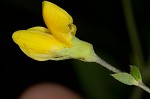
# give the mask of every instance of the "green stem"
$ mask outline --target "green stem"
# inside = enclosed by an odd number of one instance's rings
[[[135,25],[135,21],[133,15],[132,7],[131,4],[131,0],[122,0],[122,3],[125,17],[128,30],[129,36],[131,42],[132,50],[133,48],[133,53],[134,63],[132,63],[140,67],[141,69],[141,66],[144,66],[144,61],[143,54],[141,49],[140,40],[139,42],[138,32]],[[139,90],[141,89],[135,88],[134,89],[134,90],[131,96],[131,99],[137,99],[137,95],[137,93],[139,97],[138,98],[139,99],[140,96],[141,98],[142,93],[143,92]]]
[[[133,50],[134,64],[138,66],[144,66],[144,61],[143,54],[142,52],[140,43],[137,29],[136,28],[135,21],[133,15],[132,7],[131,4],[131,0],[122,0],[122,2],[124,13],[125,18],[126,22],[129,35],[130,41],[131,41],[131,45]]]
[[[115,73],[120,73],[121,71],[113,66],[109,64],[102,59],[97,56],[95,57],[97,57],[95,61],[97,63],[101,65],[111,71]],[[142,83],[139,83],[137,86],[149,93],[150,93],[150,88],[149,88]],[[139,94],[140,94],[140,93],[139,92]]]
[[[100,64],[101,65],[111,71],[115,73],[117,73],[122,72],[120,70],[109,64],[102,59],[98,57],[96,61],[96,63]]]
[[[150,93],[150,89],[142,83],[141,83],[137,86],[139,87],[146,91],[146,92]]]
[[[142,89],[144,88],[141,89],[142,86],[140,84],[140,87],[136,87],[132,88],[134,89],[132,93],[131,92],[131,96],[130,99],[141,99],[142,98],[143,90]],[[143,77],[142,78],[144,83],[148,83],[150,80],[150,63],[148,63],[149,64],[145,65],[149,67],[145,67],[141,70],[143,71],[142,74]],[[150,62],[150,60],[148,61]],[[145,85],[144,84],[144,86],[145,86]],[[147,88],[146,87],[146,89],[147,89]],[[149,90],[150,90],[150,89],[149,88]]]

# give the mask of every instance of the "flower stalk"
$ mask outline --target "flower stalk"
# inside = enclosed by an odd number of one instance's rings
[[[98,57],[96,61],[96,63],[100,64],[101,65],[111,71],[115,73],[120,73],[121,71],[108,63],[99,57]]]

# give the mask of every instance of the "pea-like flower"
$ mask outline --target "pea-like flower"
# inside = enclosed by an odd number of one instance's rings
[[[56,5],[52,3],[47,1],[43,1],[42,6],[42,12],[44,21],[47,27],[47,28],[39,26],[33,27],[26,30],[19,30],[13,33],[12,37],[14,41],[26,55],[33,59],[40,61],[53,60],[60,60],[74,58],[74,59],[78,59],[86,61],[91,61],[94,59],[93,56],[94,54],[94,58],[96,56],[93,50],[93,49],[92,45],[86,42],[82,41],[75,37],[76,31],[77,30],[75,25],[73,24],[73,20],[71,16],[64,10]]]

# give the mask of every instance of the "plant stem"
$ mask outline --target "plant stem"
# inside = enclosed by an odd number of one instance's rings
[[[132,63],[140,67],[143,66],[144,66],[144,61],[143,54],[141,49],[141,45],[139,39],[138,32],[136,28],[135,21],[133,15],[132,7],[131,4],[131,0],[122,0],[122,2],[124,13],[125,18],[127,26],[128,31],[131,44],[133,51],[133,53],[134,63]]]
[[[132,46],[133,52],[134,63],[132,64],[134,64],[141,68],[141,70],[143,65],[144,67],[144,61],[143,54],[141,49],[140,40],[139,42],[138,32],[135,25],[135,21],[133,15],[132,7],[131,4],[131,0],[122,0],[122,4],[124,12],[124,16],[125,16],[127,26],[130,40]],[[136,98],[140,99],[141,95],[142,95],[142,91],[140,89],[136,88],[134,88],[132,95],[131,93],[131,98],[129,99],[138,99]]]
[[[100,64],[101,65],[111,71],[115,73],[117,73],[121,72],[121,71],[113,66],[106,62],[102,59],[97,56],[98,57],[96,61],[96,63]]]
[[[150,89],[142,83],[141,83],[137,86],[139,87],[146,91],[146,92],[150,93]]]
[[[121,73],[121,71],[113,66],[106,62],[102,59],[97,56],[97,60],[96,58],[95,62],[101,65],[111,71],[115,73]],[[137,84],[139,85],[135,85],[137,86],[149,93],[150,93],[150,88],[149,88],[142,83]]]

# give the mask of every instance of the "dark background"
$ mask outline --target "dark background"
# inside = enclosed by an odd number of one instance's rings
[[[4,91],[6,99],[12,98],[16,98],[28,87],[34,84],[41,82],[52,82],[61,84],[73,90],[81,95],[86,98],[87,97],[90,99],[97,99],[101,98],[106,99],[129,99],[133,90],[133,86],[128,86],[121,83],[115,80],[108,74],[112,73],[102,67],[93,63],[86,63],[76,60],[67,60],[55,62],[56,61],[50,61],[40,62],[33,60],[25,55],[18,47],[13,41],[11,37],[13,32],[17,30],[23,30],[35,26],[45,26],[42,16],[42,0],[4,0],[0,2],[0,21],[1,26],[0,31],[2,54],[1,62],[2,70],[2,81],[4,84]],[[87,1],[79,0],[48,0],[54,3],[66,10],[74,19],[74,23],[77,27],[77,33],[76,35],[79,39],[92,43],[97,54],[110,63],[116,67],[124,71],[129,71],[129,64],[131,64],[130,58],[132,55],[132,51],[131,44],[129,39],[128,32],[122,7],[122,3],[121,0],[91,0]],[[148,61],[149,57],[150,41],[150,29],[149,2],[146,0],[132,0],[132,4],[135,18],[136,26],[138,30],[144,56],[145,61]],[[93,88],[95,88],[98,83],[101,84],[97,87],[98,89],[91,89],[87,87],[91,86]],[[147,96],[149,97],[145,91],[142,96],[143,99]],[[103,86],[104,82],[107,85]],[[111,98],[107,95],[110,94]],[[95,76],[95,79],[91,79]],[[99,95],[95,93],[99,93],[100,97]],[[92,86],[95,84],[95,87]],[[117,93],[120,92],[120,94]]]

